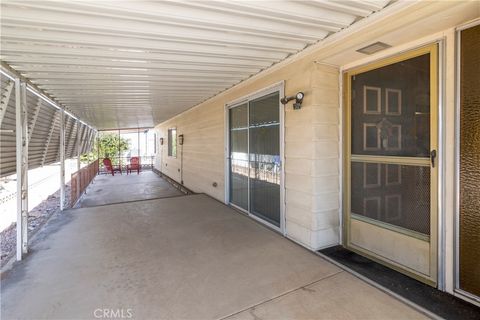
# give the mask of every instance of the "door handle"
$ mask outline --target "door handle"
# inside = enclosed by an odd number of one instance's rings
[[[432,168],[436,167],[435,166],[435,159],[437,155],[437,154],[436,150],[432,150],[430,153],[430,157]]]

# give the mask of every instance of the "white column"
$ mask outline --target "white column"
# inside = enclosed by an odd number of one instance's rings
[[[23,256],[28,252],[28,123],[26,99],[26,83],[17,78],[15,81],[16,103],[16,162],[17,184],[17,260],[22,260]]]
[[[60,210],[64,210],[65,200],[65,113],[63,109],[60,112],[60,168]]]
[[[81,123],[79,122],[77,122],[77,171],[76,188],[78,196],[80,196],[80,176],[79,172],[81,167],[80,157],[81,153],[81,149],[82,145],[81,142],[82,138],[81,129],[80,131]]]

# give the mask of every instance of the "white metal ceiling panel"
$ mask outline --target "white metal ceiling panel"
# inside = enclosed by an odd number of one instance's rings
[[[335,1],[323,0],[299,1],[67,1],[5,1],[1,2],[1,59],[82,118],[100,129],[111,128],[150,127],[203,101],[320,40],[383,8],[390,0]]]

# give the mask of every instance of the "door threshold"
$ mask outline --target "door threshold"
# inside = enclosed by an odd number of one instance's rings
[[[444,319],[480,319],[480,308],[448,293],[439,290],[371,260],[340,246],[331,247],[317,251],[333,262],[342,266],[350,270],[373,283],[400,297],[404,300]]]

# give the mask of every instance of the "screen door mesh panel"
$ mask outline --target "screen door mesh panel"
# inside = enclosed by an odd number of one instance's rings
[[[413,157],[428,157],[430,152],[430,54],[425,54],[420,56],[355,75],[351,80],[352,95],[351,100],[351,153],[358,155],[404,156]]]
[[[351,209],[352,213],[395,226],[428,235],[430,234],[430,168],[426,167],[407,165],[385,164],[361,162],[352,162],[351,169]]]
[[[461,99],[460,122],[460,228],[460,249],[459,255],[460,261],[460,288],[480,297],[480,265],[478,256],[480,248],[480,75],[480,25],[472,28],[462,31],[461,36]]]
[[[280,131],[279,96],[278,91],[274,93],[249,102],[249,133],[250,187],[250,212],[276,226],[280,228]]]

